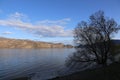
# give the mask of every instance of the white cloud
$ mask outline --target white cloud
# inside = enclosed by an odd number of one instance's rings
[[[64,24],[67,24],[68,20],[69,21],[71,20],[68,18],[63,19],[54,21],[48,20],[39,21],[38,23],[38,21],[34,22],[38,24],[33,24],[29,22],[27,22],[23,20],[22,19],[27,16],[24,15],[24,14],[16,12],[16,13],[9,15],[11,16],[6,19],[2,20],[0,20],[0,25],[2,26],[6,26],[13,27],[24,30],[27,32],[32,33],[30,34],[34,34],[41,37],[41,36],[46,37],[65,37],[72,36],[72,30],[67,29],[67,31],[64,27]]]
[[[66,23],[70,21],[70,18],[63,18],[65,19],[57,20],[44,20],[36,22],[39,24],[46,25],[63,25],[68,24]]]
[[[1,34],[7,35],[8,34],[12,34],[12,32],[8,31],[6,31]]]
[[[29,20],[27,15],[24,14],[19,12],[15,12],[15,13],[8,15],[8,20],[15,20],[20,21],[20,20],[24,21],[28,21]]]

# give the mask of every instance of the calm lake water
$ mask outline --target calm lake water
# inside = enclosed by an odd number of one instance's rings
[[[0,80],[8,80],[18,77],[22,77],[27,76],[32,77],[32,80],[44,80],[55,77],[56,76],[61,75],[62,72],[65,72],[66,68],[67,69],[64,64],[65,64],[65,61],[69,54],[70,54],[75,51],[73,48],[68,48],[70,49],[64,48],[66,49],[0,49]]]

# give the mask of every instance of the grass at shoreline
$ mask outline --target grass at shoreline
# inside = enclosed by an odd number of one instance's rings
[[[92,70],[87,70],[75,73],[73,73],[73,74],[61,77],[57,77],[49,80],[120,80],[120,64],[118,63],[114,63],[105,68],[96,69]]]

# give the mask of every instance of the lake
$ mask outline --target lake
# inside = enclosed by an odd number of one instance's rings
[[[65,73],[65,70],[67,70],[67,67],[63,64],[65,64],[65,61],[69,54],[73,53],[75,50],[72,48],[64,48],[60,49],[54,48],[56,49],[0,49],[0,80],[8,80],[19,77],[23,77],[26,76],[31,77],[32,80],[44,80],[55,77],[59,75],[61,75],[61,73]]]

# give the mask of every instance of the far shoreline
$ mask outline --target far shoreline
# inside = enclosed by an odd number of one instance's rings
[[[54,43],[47,42],[37,41],[28,40],[20,39],[3,38],[0,37],[0,49],[3,48],[1,49],[6,48],[4,49],[9,48],[7,49],[11,48],[10,49],[14,48],[27,49],[35,49],[48,48],[73,48],[74,46],[69,44],[57,43],[52,42]]]

